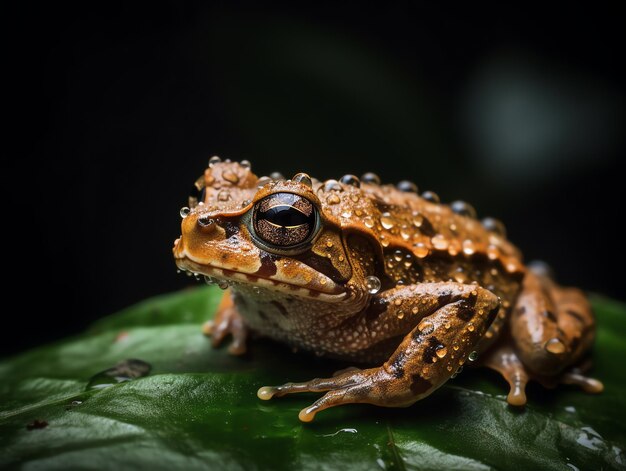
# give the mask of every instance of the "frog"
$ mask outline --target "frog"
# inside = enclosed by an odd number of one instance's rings
[[[504,225],[495,218],[478,219],[475,209],[463,200],[444,204],[434,191],[419,192],[416,184],[408,180],[384,185],[373,172],[320,181],[301,171],[288,180],[278,172],[259,177],[253,173],[250,161],[237,162],[213,156],[202,176],[194,182],[188,205],[181,209],[181,236],[174,241],[173,253],[178,269],[225,290],[215,317],[202,328],[215,348],[231,337],[229,352],[235,355],[245,354],[250,336],[267,337],[301,351],[353,365],[327,377],[258,388],[257,396],[261,401],[302,392],[321,393],[320,397],[298,414],[301,422],[309,422],[324,409],[360,402],[385,407],[407,407],[429,396],[467,366],[494,369],[508,384],[507,402],[513,407],[522,407],[527,403],[526,386],[531,380],[551,389],[562,383],[575,385],[592,394],[603,391],[603,382],[586,375],[595,334],[595,318],[589,302],[581,289],[560,286],[544,263],[525,263],[520,250],[508,240]]]

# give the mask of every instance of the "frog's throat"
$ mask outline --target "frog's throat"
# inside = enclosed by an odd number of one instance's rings
[[[297,279],[281,276],[280,270],[270,277],[264,277],[254,273],[247,273],[194,261],[187,256],[175,258],[178,269],[197,275],[204,275],[218,282],[224,280],[231,284],[240,284],[254,286],[284,293],[295,296],[315,299],[320,301],[337,302],[345,299],[349,296],[347,291],[342,287],[323,275],[319,274],[317,279],[305,284],[298,284]]]

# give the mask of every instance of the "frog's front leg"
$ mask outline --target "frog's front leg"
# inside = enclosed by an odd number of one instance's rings
[[[299,417],[304,422],[312,421],[316,413],[330,407],[351,403],[367,403],[390,407],[405,407],[429,395],[448,380],[466,360],[493,320],[499,309],[499,300],[492,292],[477,286],[454,283],[426,283],[397,288],[387,291],[375,301],[387,308],[376,318],[370,319],[366,325],[368,334],[373,339],[382,337],[380,326],[387,322],[387,338],[394,334],[394,330],[405,332],[410,330],[390,358],[380,367],[347,372],[331,378],[317,379],[302,383],[289,383],[276,387],[264,387],[258,390],[258,397],[266,400],[276,396],[299,392],[316,391],[328,391],[324,396],[300,412]],[[396,322],[395,326],[389,327],[390,322]]]
[[[212,346],[217,348],[228,334],[232,334],[232,342],[229,347],[229,353],[236,355],[243,355],[246,351],[246,342],[248,330],[241,316],[238,312],[233,300],[233,296],[229,288],[224,293],[216,312],[214,320],[207,321],[203,326],[203,333],[211,338]]]

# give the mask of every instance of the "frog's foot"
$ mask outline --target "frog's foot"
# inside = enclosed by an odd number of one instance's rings
[[[207,321],[202,328],[204,334],[211,338],[212,347],[218,347],[227,335],[232,334],[232,342],[228,349],[229,353],[236,355],[243,355],[246,351],[247,328],[235,307],[228,289],[224,294],[216,313],[214,320]]]
[[[555,377],[572,365],[577,364],[592,345],[595,332],[594,316],[591,307],[583,293],[577,289],[560,287],[543,271],[531,266],[524,279],[523,287],[511,316],[511,336],[517,354],[527,370],[541,376]]]
[[[509,343],[505,341],[498,344],[488,351],[481,360],[481,365],[497,371],[508,383],[510,388],[507,397],[507,401],[510,405],[520,407],[525,405],[527,401],[526,392],[526,385],[531,380],[537,381],[545,387],[550,389],[555,387],[559,384],[572,384],[580,387],[587,393],[601,393],[604,385],[598,380],[585,376],[581,368],[573,368],[559,375],[552,377],[541,376],[528,371]]]
[[[515,352],[509,344],[505,343],[495,346],[486,353],[481,360],[481,364],[500,373],[504,379],[508,382],[510,389],[507,398],[507,402],[513,406],[523,406],[527,403],[526,391],[526,386],[530,378],[529,374]]]
[[[310,381],[298,383],[288,383],[273,387],[263,387],[258,390],[257,395],[261,400],[268,400],[274,397],[280,397],[288,394],[304,392],[326,392],[326,394],[309,406],[299,412],[299,419],[304,422],[311,422],[317,413],[327,408],[350,403],[367,403],[390,407],[399,407],[412,404],[416,400],[410,392],[409,388],[405,385],[406,379],[398,378],[382,367],[363,370],[354,369],[330,378],[317,378]]]

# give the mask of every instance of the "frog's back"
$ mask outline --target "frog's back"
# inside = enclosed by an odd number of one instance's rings
[[[408,182],[401,182],[398,186],[378,184],[375,176],[360,182],[359,188],[334,182],[319,185],[318,194],[323,193],[325,197],[320,198],[328,214],[335,214],[346,234],[366,235],[380,258],[376,272],[386,289],[395,285],[452,281],[463,283],[475,283],[488,289],[501,298],[505,307],[512,306],[525,271],[519,250],[507,240],[502,224],[491,218],[477,221],[475,211],[469,204],[459,201],[449,205],[440,203],[438,196],[431,192],[418,195],[416,186]]]

